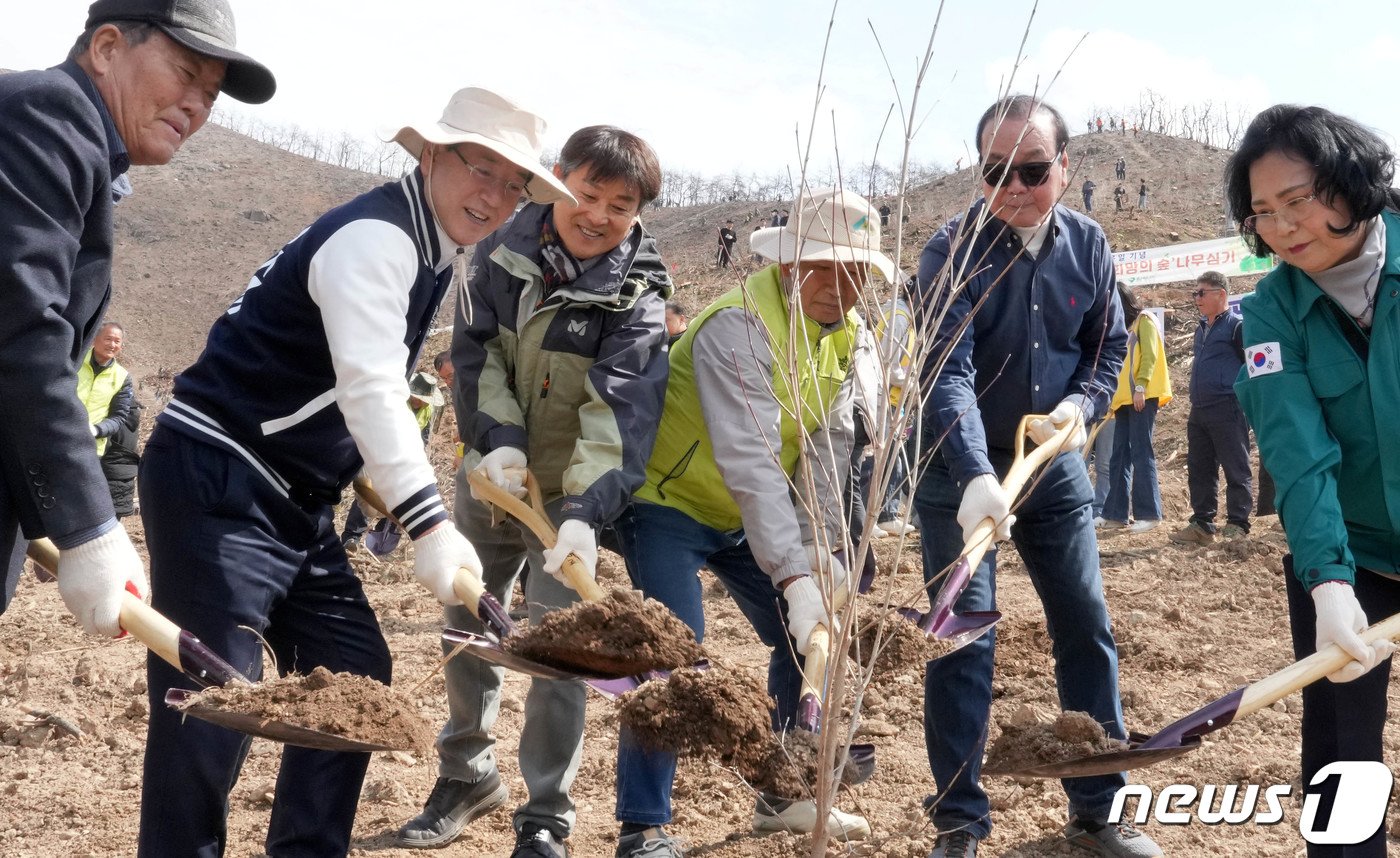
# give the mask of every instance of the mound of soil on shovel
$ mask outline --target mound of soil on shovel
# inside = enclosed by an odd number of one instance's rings
[[[1103,728],[1092,716],[1083,712],[1071,711],[1061,713],[1053,722],[1024,725],[1004,725],[1002,732],[989,751],[984,769],[1007,772],[1043,765],[1056,764],[1088,756],[1128,750],[1127,742],[1108,737]]]
[[[772,698],[767,695],[763,681],[751,672],[719,667],[704,670],[685,668],[674,671],[667,680],[650,680],[619,699],[619,717],[644,745],[686,756],[710,758],[738,771],[753,787],[792,799],[808,796],[816,783],[820,750],[817,735],[801,729],[775,735],[771,726]],[[854,777],[853,767],[844,770]]]
[[[891,612],[882,617],[878,614],[862,614],[859,633],[852,639],[851,654],[863,668],[869,668],[873,658],[875,673],[897,672],[914,667],[921,667],[926,662],[945,655],[953,649],[952,642],[928,636],[915,624],[897,612]]]
[[[180,709],[201,705],[305,728],[366,743],[398,749],[425,752],[432,749],[435,733],[413,704],[393,689],[368,677],[330,671],[318,666],[308,675],[293,674],[248,686],[236,685],[208,688],[189,698]]]
[[[668,670],[692,665],[703,657],[703,652],[689,627],[659,601],[643,598],[639,592],[616,587],[605,599],[594,602],[581,602],[566,609],[548,613],[538,625],[521,629],[503,639],[503,646],[510,653],[535,661],[568,669],[588,667],[620,676],[639,674],[651,670]]]

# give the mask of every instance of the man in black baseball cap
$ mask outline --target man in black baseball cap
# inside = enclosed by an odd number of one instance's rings
[[[132,165],[166,165],[186,139],[204,125],[221,90],[252,104],[268,100],[276,88],[269,70],[234,49],[234,25],[226,0],[97,0],[66,61],[50,69],[0,75],[0,293],[5,296],[5,312],[0,314],[0,402],[24,402],[0,434],[0,613],[15,592],[28,541],[46,535],[60,548],[59,593],[84,630],[104,638],[120,635],[119,608],[126,591],[144,597],[147,583],[143,563],[115,514],[98,459],[93,454],[88,415],[76,396],[77,368],[100,325],[111,294],[114,185]]]
[[[222,92],[244,103],[258,104],[268,101],[275,92],[275,79],[266,67],[235,49],[236,35],[233,15],[226,0],[98,0],[90,6],[86,27],[89,31],[103,23],[125,21],[152,24],[168,37],[198,55],[225,62],[227,66],[222,83]]]

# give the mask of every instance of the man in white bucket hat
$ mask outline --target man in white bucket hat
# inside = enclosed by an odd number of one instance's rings
[[[411,411],[409,377],[465,246],[478,242],[504,223],[524,196],[539,200],[569,199],[569,194],[539,163],[545,122],[501,96],[476,88],[455,94],[439,120],[405,126],[392,136],[420,161],[410,173],[323,215],[256,270],[246,290],[213,325],[203,355],[175,379],[172,397],[146,447],[140,483],[156,608],[257,679],[263,640],[275,652],[279,671],[309,674],[316,666],[390,681],[390,655],[378,623],[334,529],[334,507],[352,478],[363,469],[414,543],[414,574],[442,603],[457,604],[451,583],[460,566],[480,572],[478,555],[449,519]],[[220,855],[225,847],[227,799],[249,745],[247,736],[179,715],[163,705],[165,691],[189,682],[158,659],[147,662],[151,713],[144,773],[139,856]],[[265,846],[270,855],[345,856],[368,756],[286,746]]]
[[[861,196],[832,189],[800,197],[787,224],[754,232],[751,250],[773,262],[700,313],[670,350],[670,372],[664,408],[643,486],[614,525],[634,584],[669,607],[703,639],[704,621],[698,569],[708,567],[724,584],[769,650],[768,692],[778,701],[772,724],[779,731],[793,728],[797,715],[802,672],[794,654],[807,655],[813,626],[831,624],[823,599],[847,578],[842,559],[842,494],[853,436],[853,364],[859,321],[854,309],[873,271],[892,281],[896,267],[880,250],[879,215]],[[661,827],[670,820],[675,756],[645,749],[624,727],[620,742],[617,781],[617,818],[625,824],[617,858],[680,856],[680,848]],[[756,803],[754,830],[811,832],[819,825],[814,801],[763,793]],[[858,840],[870,832],[865,819],[833,809],[825,825],[832,837]],[[794,498],[789,481],[803,486],[807,470],[817,486],[813,498]],[[644,828],[627,841],[627,824]]]

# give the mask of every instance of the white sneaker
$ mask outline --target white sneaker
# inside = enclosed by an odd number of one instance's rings
[[[1156,528],[1161,524],[1161,520],[1138,520],[1128,527],[1131,533],[1142,533],[1150,531]]]
[[[1093,520],[1093,525],[1096,529],[1101,528],[1106,524],[1106,519],[1101,516],[1095,516]]]
[[[889,538],[892,534],[879,524],[874,524],[869,531],[870,538],[875,540]]]
[[[756,833],[774,832],[812,833],[816,824],[816,803],[810,800],[800,801],[766,800],[759,798],[751,826]],[[862,840],[870,835],[870,826],[863,817],[832,808],[827,821],[827,834],[834,838],[848,840]]]
[[[917,528],[908,523],[897,520],[879,523],[879,526],[882,530],[891,536],[897,537],[902,535],[907,536],[917,532]]]

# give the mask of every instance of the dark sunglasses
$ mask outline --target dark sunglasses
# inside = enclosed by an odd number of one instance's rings
[[[1222,291],[1224,290],[1212,289],[1197,289],[1192,293],[1192,297],[1199,299],[1214,291]]]
[[[1016,165],[1011,165],[1004,163],[989,163],[982,166],[983,181],[992,186],[1002,186],[1009,173],[1017,175],[1026,187],[1038,187],[1047,180],[1055,160],[1028,162]]]

